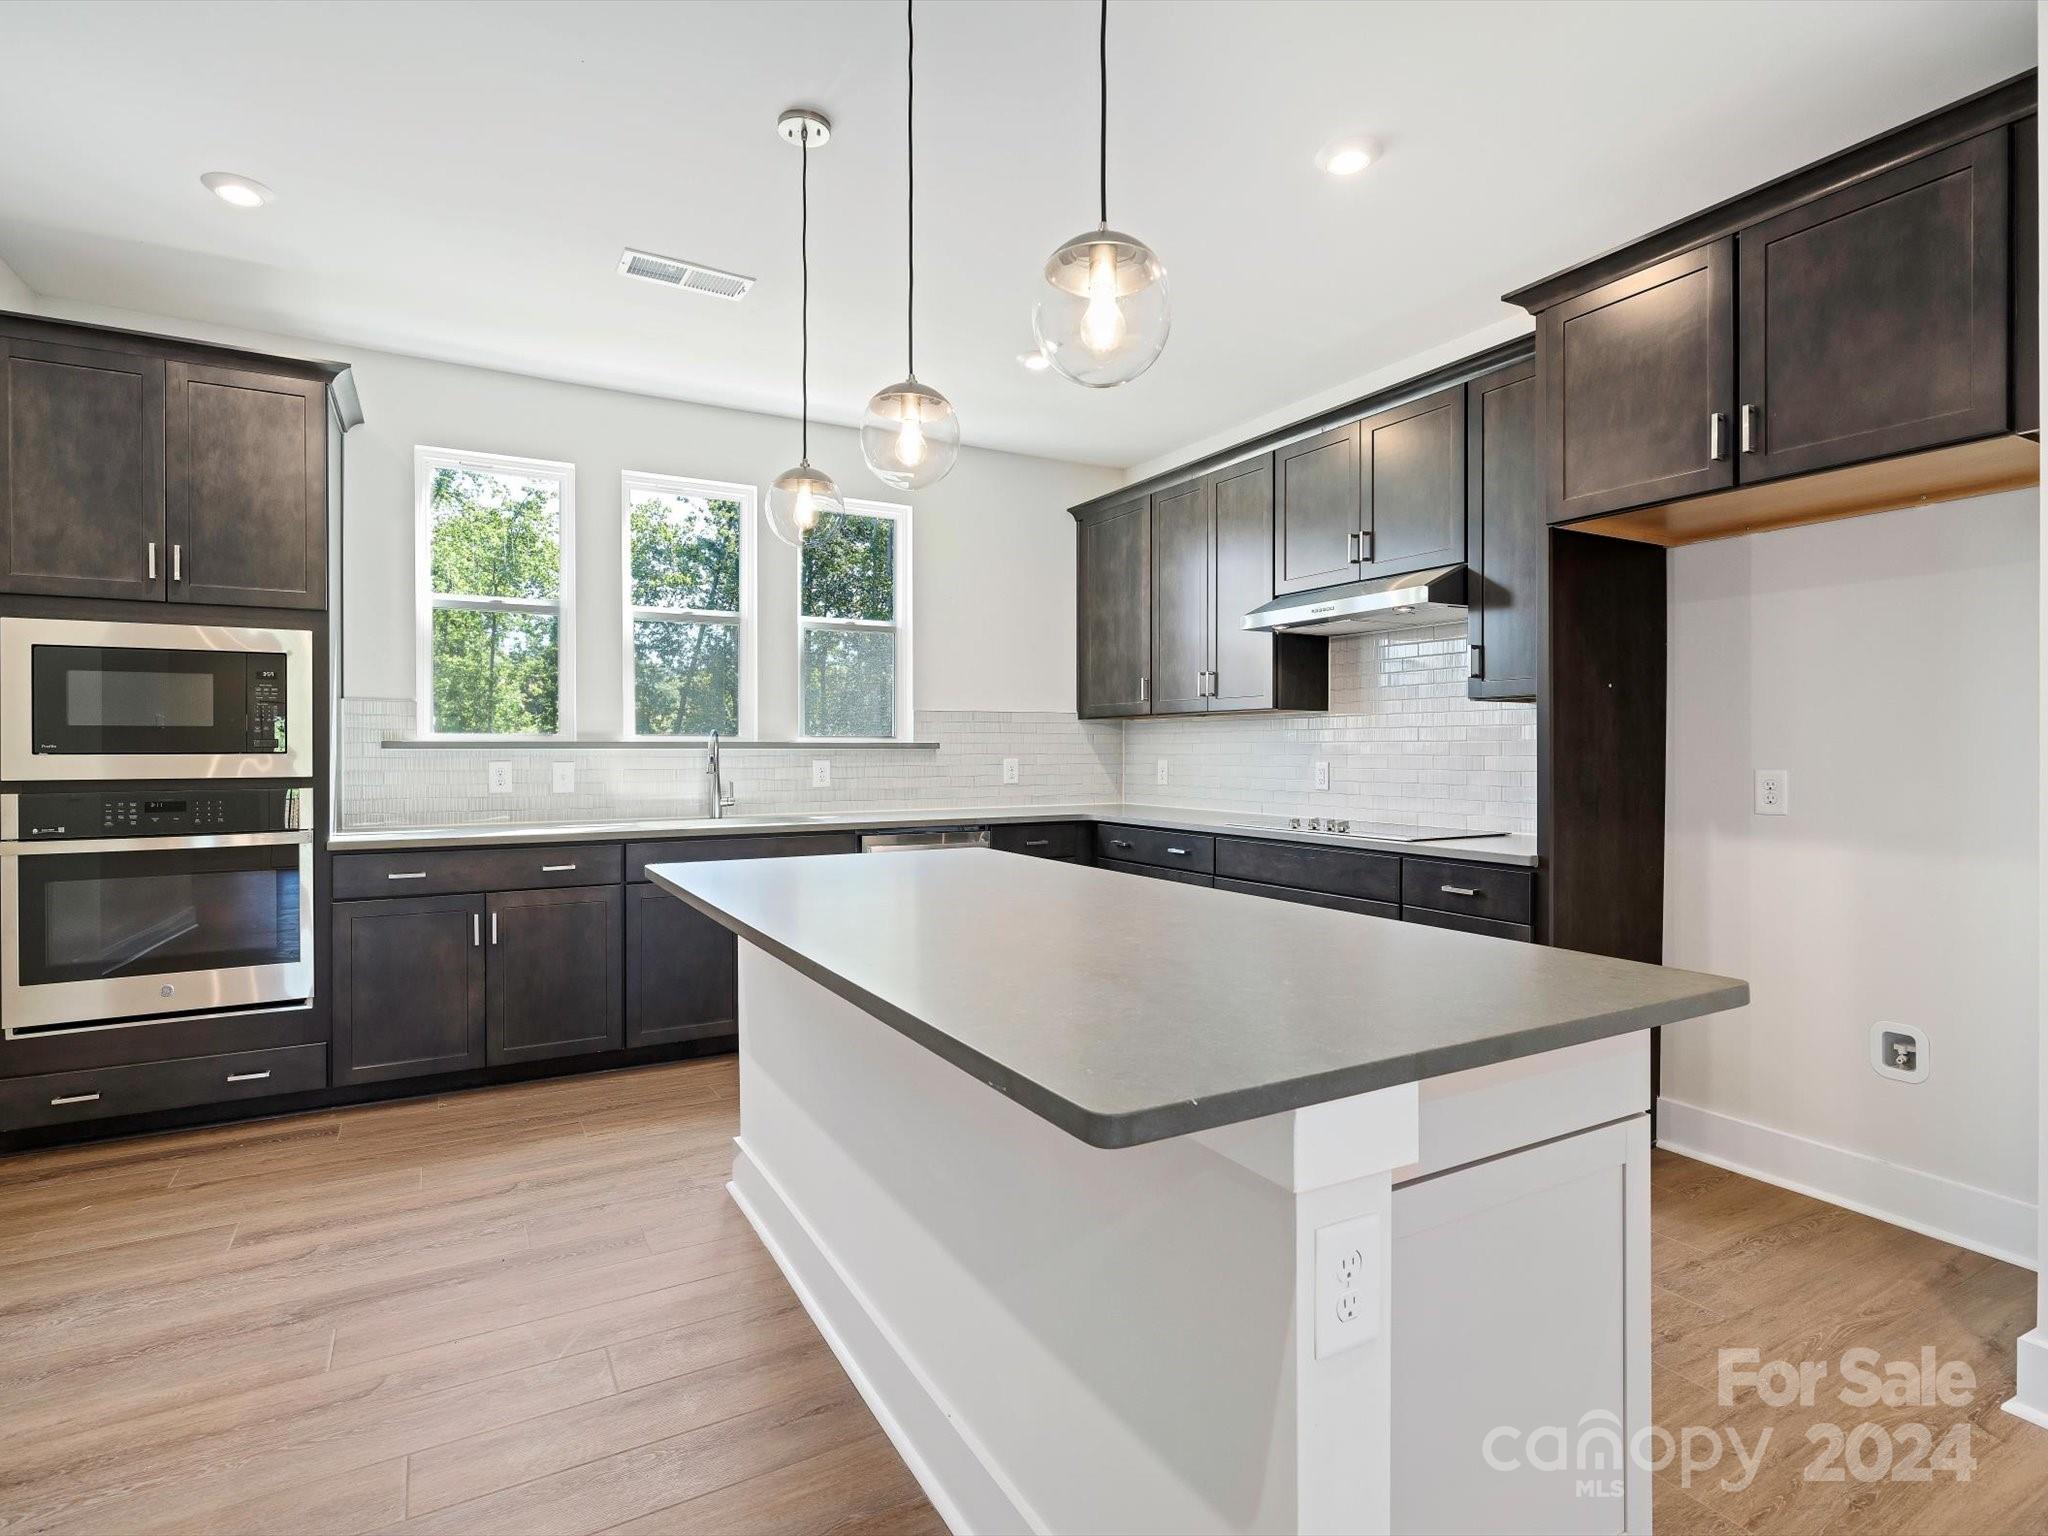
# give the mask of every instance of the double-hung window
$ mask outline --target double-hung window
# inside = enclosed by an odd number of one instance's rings
[[[910,681],[910,510],[907,506],[849,501],[845,512],[824,516],[802,545],[799,618],[799,685],[802,735],[809,738],[908,738],[912,728]]]
[[[574,465],[422,447],[416,450],[417,569],[419,697],[429,732],[440,735],[574,735],[572,574]]]
[[[627,713],[634,734],[644,736],[740,736],[744,719],[742,667],[749,664],[751,545],[756,493],[753,487],[626,471],[621,485],[625,522],[625,598],[629,663]]]

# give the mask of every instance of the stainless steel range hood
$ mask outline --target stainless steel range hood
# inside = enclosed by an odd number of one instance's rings
[[[1319,635],[1335,635],[1411,628],[1466,618],[1468,569],[1460,563],[1396,576],[1376,578],[1279,597],[1248,614],[1243,621],[1244,630]]]

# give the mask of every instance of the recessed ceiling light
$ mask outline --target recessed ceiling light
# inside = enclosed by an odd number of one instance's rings
[[[1346,177],[1357,174],[1372,164],[1378,156],[1377,146],[1371,140],[1341,140],[1327,145],[1315,156],[1318,167],[1333,176]]]
[[[216,171],[206,173],[200,178],[203,185],[222,201],[237,209],[252,210],[263,206],[274,200],[274,193],[266,186],[249,178],[236,174]]]
[[[1027,370],[1038,372],[1046,370],[1049,366],[1049,360],[1042,351],[1035,350],[1018,354],[1018,360]]]

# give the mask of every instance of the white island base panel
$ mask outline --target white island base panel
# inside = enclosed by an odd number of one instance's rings
[[[739,944],[741,1129],[731,1191],[941,1516],[955,1532],[1650,1531],[1649,1474],[1623,1465],[1613,1448],[1649,1425],[1647,1045],[1643,1035],[1621,1037],[1135,1147],[1107,1151],[1083,1144],[745,940]],[[1318,1356],[1318,1232],[1342,1222],[1344,1243],[1322,1245],[1333,1269],[1355,1249],[1364,1261],[1344,1310],[1366,1316],[1365,1341]],[[1324,1308],[1336,1322],[1338,1281],[1322,1275]]]

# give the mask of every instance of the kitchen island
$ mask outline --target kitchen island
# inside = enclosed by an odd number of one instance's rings
[[[1512,1448],[1538,1428],[1618,1440],[1649,1425],[1647,1029],[1744,1004],[1744,983],[972,849],[891,856],[653,865],[649,878],[739,936],[741,1128],[731,1190],[940,1512],[957,1531],[1649,1529],[1649,1474],[1608,1459],[1555,1471]]]

